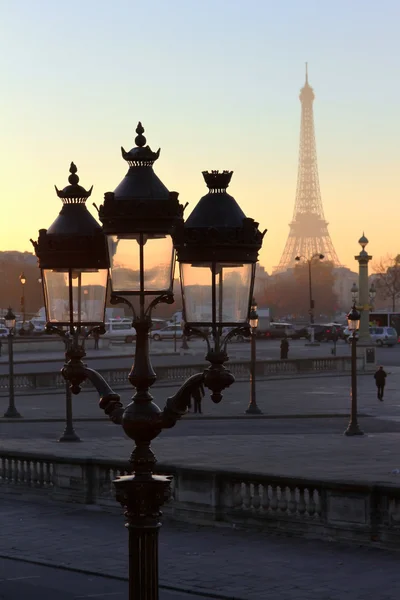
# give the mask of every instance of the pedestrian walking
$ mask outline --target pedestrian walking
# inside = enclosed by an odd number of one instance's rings
[[[387,373],[384,371],[383,366],[380,366],[374,375],[375,380],[377,389],[377,396],[380,401],[383,401],[384,389],[386,381]]]
[[[284,359],[288,359],[289,346],[289,342],[286,336],[282,339],[280,346],[280,356],[281,360]]]
[[[95,328],[93,332],[94,344],[94,349],[98,350],[99,348],[99,332],[97,328]]]
[[[194,413],[197,413],[202,414],[202,399],[204,395],[204,387],[201,385],[193,391],[192,394],[193,399],[194,403]]]

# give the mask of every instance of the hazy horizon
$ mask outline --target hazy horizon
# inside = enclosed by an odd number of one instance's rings
[[[357,271],[358,238],[365,232],[374,261],[387,254],[398,255],[395,210],[398,206],[399,118],[400,83],[396,77],[400,60],[397,26],[400,15],[400,4],[387,0],[379,3],[358,0],[328,4],[310,0],[274,2],[258,0],[240,1],[206,0],[200,4],[189,0],[153,1],[150,5],[124,0],[112,5],[101,0],[57,5],[47,0],[3,6],[1,55],[4,89],[1,97],[3,218],[0,224],[0,250],[33,251],[29,239],[36,239],[38,230],[50,226],[62,206],[53,188],[66,186],[70,161],[76,162],[81,185],[95,188],[87,207],[96,215],[91,203],[101,204],[104,193],[115,188],[128,170],[120,154],[120,146],[133,147],[137,121],[142,120],[148,144],[155,150],[162,149],[154,170],[168,188],[179,192],[182,203],[189,202],[186,217],[206,190],[200,171],[224,168],[235,171],[228,191],[236,198],[246,214],[268,229],[259,260],[269,273],[278,265],[288,235],[295,202],[301,107],[298,96],[304,81],[304,63],[308,60],[310,84],[315,91],[314,116],[322,201],[332,243],[343,265]]]

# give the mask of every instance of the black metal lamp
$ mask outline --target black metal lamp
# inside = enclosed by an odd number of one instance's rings
[[[57,194],[62,200],[63,206],[57,218],[49,228],[40,230],[37,242],[32,241],[39,264],[44,294],[47,329],[55,331],[65,339],[67,348],[65,370],[70,372],[66,378],[70,381],[72,393],[80,393],[80,384],[85,378],[81,372],[81,360],[85,355],[83,339],[96,327],[104,327],[104,321],[108,276],[109,260],[104,236],[100,225],[89,212],[85,204],[93,189],[86,191],[79,183],[76,166],[71,162],[69,179],[69,185],[60,191],[56,188]]]
[[[360,314],[356,307],[354,303],[353,306],[351,310],[348,314],[347,316],[348,324],[348,329],[354,333],[355,332],[359,329],[360,325]]]
[[[82,327],[89,327],[103,325],[104,321],[109,264],[104,236],[100,225],[88,211],[85,203],[93,190],[86,191],[79,183],[76,166],[71,162],[69,181],[69,185],[60,191],[56,188],[58,197],[62,199],[63,206],[57,218],[49,228],[40,230],[37,242],[32,241],[38,259],[44,291],[46,318],[48,325],[59,328],[67,327],[71,335],[81,332]]]
[[[4,318],[5,320],[5,325],[7,329],[12,330],[14,329],[16,321],[16,317],[14,313],[13,312],[11,307],[9,307],[7,312]]]
[[[183,226],[175,228],[175,245],[180,266],[181,283],[183,300],[183,317],[186,324],[186,332],[200,333],[206,340],[208,345],[207,359],[212,365],[206,374],[205,385],[213,391],[212,398],[215,403],[222,399],[221,390],[233,383],[234,377],[222,364],[228,360],[226,352],[226,344],[235,334],[249,335],[249,321],[255,274],[255,267],[265,231],[261,233],[256,222],[252,218],[247,218],[234,198],[226,192],[232,176],[230,171],[213,171],[202,173],[210,192],[201,198]],[[211,333],[213,344],[209,342],[209,332]]]
[[[107,238],[110,261],[110,269],[112,296],[113,303],[124,302],[131,306],[135,319],[143,319],[145,315],[151,317],[151,307],[161,301],[173,303],[172,297],[175,261],[175,252],[171,235],[174,225],[182,220],[184,207],[178,202],[178,193],[169,191],[154,172],[153,165],[160,155],[160,149],[155,153],[147,146],[143,125],[139,122],[136,130],[135,147],[127,152],[121,147],[123,159],[129,163],[129,170],[124,178],[114,191],[105,194],[104,203],[99,210],[99,217],[103,225],[103,230]],[[145,305],[149,299],[152,306]]]
[[[259,319],[257,309],[257,304],[254,298],[253,298],[250,312],[249,321],[250,327],[252,331],[256,330],[258,326],[258,321]]]
[[[351,408],[349,425],[344,432],[346,436],[363,435],[363,432],[360,428],[358,422],[358,403],[357,380],[357,355],[356,351],[357,335],[356,335],[360,325],[360,320],[361,316],[359,311],[358,311],[354,301],[351,311],[347,314],[348,325],[348,329],[352,332],[350,337],[351,345]]]

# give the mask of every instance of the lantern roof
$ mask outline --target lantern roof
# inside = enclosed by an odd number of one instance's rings
[[[113,192],[107,192],[104,196],[104,202],[99,209],[99,217],[103,225],[103,229],[106,234],[125,234],[141,232],[163,232],[168,233],[177,222],[182,219],[184,207],[178,202],[178,192],[170,192],[154,172],[153,165],[160,155],[160,149],[154,153],[146,143],[143,126],[139,121],[136,131],[137,135],[135,139],[136,146],[127,152],[121,148],[123,158],[129,163],[129,170],[123,179]]]
[[[32,241],[40,268],[60,269],[71,268],[93,269],[108,268],[109,263],[105,239],[101,226],[86,208],[86,200],[91,194],[92,188],[88,191],[78,184],[77,167],[71,162],[69,181],[69,185],[60,191],[56,188],[57,195],[62,199],[63,205],[59,214],[49,228],[40,230],[38,241]]]
[[[176,227],[174,238],[179,262],[213,261],[256,263],[266,230],[262,233],[258,228],[258,223],[246,216],[233,196],[226,191],[232,177],[233,171],[203,171],[203,177],[209,189],[207,194],[201,198],[182,227]]]

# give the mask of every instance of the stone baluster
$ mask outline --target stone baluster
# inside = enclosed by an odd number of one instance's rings
[[[302,516],[304,515],[306,511],[305,492],[304,488],[299,488],[299,496],[297,508],[299,513],[301,517]]]
[[[278,510],[283,513],[286,513],[288,504],[287,501],[287,490],[286,486],[283,486],[279,487],[279,493]]]
[[[269,486],[268,484],[263,484],[262,487],[262,501],[261,499],[262,507],[263,511],[266,513],[268,512],[270,507]]]
[[[242,498],[242,494],[241,483],[237,482],[236,481],[234,485],[233,500],[234,508],[237,509],[241,509],[243,503]]]
[[[277,486],[272,484],[271,485],[271,489],[270,508],[272,512],[275,512],[277,510],[278,506]]]
[[[253,484],[248,483],[244,483],[243,506],[245,510],[249,510],[251,507],[251,500],[252,502],[251,493],[251,485]]]
[[[253,501],[252,504],[253,504],[253,508],[258,512],[260,510],[261,502],[260,488],[260,484],[256,483],[254,485]]]

